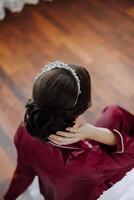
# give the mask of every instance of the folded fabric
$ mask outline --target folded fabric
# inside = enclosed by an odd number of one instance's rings
[[[133,168],[130,172],[126,173],[126,176],[109,189],[102,194],[99,198],[98,200],[114,200],[112,199],[117,200],[133,200],[134,198],[134,189],[133,191],[134,185],[134,170]]]
[[[24,193],[19,196],[16,200],[38,200],[36,199],[40,200],[44,200],[44,199],[40,193],[39,188],[38,177],[36,176],[33,181],[32,183]]]

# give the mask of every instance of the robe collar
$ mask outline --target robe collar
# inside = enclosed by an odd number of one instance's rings
[[[91,144],[87,141],[81,141],[77,143],[79,147],[77,147],[70,145],[59,145],[54,143],[50,141],[47,142],[47,143],[54,146],[65,149],[79,150],[83,150],[81,149],[85,150],[83,149],[88,148],[92,149],[92,144]]]

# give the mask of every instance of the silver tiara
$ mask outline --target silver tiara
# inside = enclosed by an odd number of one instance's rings
[[[75,102],[74,105],[77,103],[79,95],[81,92],[80,84],[80,80],[74,69],[73,69],[68,65],[62,62],[57,60],[58,61],[51,62],[41,68],[41,72],[40,73],[36,75],[35,79],[37,79],[39,77],[45,72],[55,68],[62,68],[66,69],[71,72],[71,73],[75,79],[77,84],[77,92],[78,90],[77,95],[77,97]]]

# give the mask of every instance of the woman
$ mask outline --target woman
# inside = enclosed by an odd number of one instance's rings
[[[4,197],[5,200],[14,200],[30,185],[36,174],[39,178],[40,191],[46,200],[96,200],[104,190],[106,190],[123,177],[125,173],[134,167],[134,140],[133,136],[134,130],[133,125],[134,119],[133,115],[118,106],[109,106],[104,109],[100,118],[94,126],[88,123],[78,124],[79,118],[91,105],[91,84],[90,75],[84,67],[73,65],[69,65],[59,61],[50,63],[42,68],[41,73],[37,75],[36,80],[33,86],[32,96],[32,100],[29,100],[26,106],[26,110],[24,122],[21,122],[15,136],[15,143],[18,155],[17,166],[9,188]]]

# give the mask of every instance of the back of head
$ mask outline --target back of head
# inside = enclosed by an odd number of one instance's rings
[[[27,102],[26,107],[25,119],[24,119],[26,127],[29,133],[33,136],[45,141],[49,140],[47,138],[50,134],[54,134],[58,131],[64,131],[68,127],[72,127],[77,117],[86,111],[91,104],[91,83],[90,76],[88,72],[84,67],[76,65],[69,64],[68,66],[72,69],[74,69],[78,77],[79,77],[80,83],[81,92],[78,97],[76,104],[74,104],[76,100],[78,92],[77,88],[77,84],[75,79],[71,73],[66,69],[57,67],[43,73],[41,73],[34,83],[32,93],[32,98]]]

